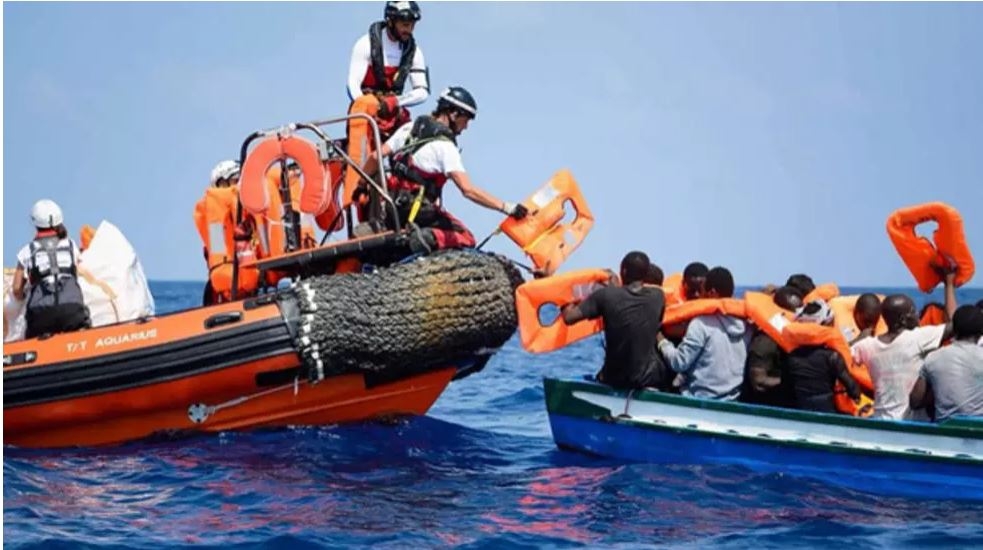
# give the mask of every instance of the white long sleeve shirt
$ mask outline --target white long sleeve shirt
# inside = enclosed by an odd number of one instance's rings
[[[422,50],[417,44],[407,80],[407,89],[397,99],[400,106],[408,107],[422,103],[429,97],[429,85],[426,65]],[[370,69],[371,63],[370,35],[366,33],[356,42],[352,52],[348,82],[348,92],[351,100],[362,96],[362,85]],[[385,67],[398,67],[403,52],[401,43],[390,38],[388,33],[383,29],[381,36],[384,63]]]

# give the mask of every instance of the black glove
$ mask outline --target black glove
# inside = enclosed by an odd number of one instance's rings
[[[503,209],[506,214],[517,220],[522,220],[527,216],[529,212],[527,208],[521,203],[517,204],[510,203],[506,202]]]

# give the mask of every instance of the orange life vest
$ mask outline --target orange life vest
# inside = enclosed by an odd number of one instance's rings
[[[818,286],[803,298],[803,303],[805,304],[818,299],[828,302],[838,295],[839,297],[839,287],[834,283],[826,283]]]
[[[97,230],[88,224],[84,224],[80,230],[80,250],[82,251],[86,250],[89,246]]]
[[[263,213],[252,214],[259,244],[259,256],[264,259],[276,257],[287,253],[287,230],[282,221],[283,205],[279,189],[281,170],[279,166],[273,166],[267,173],[265,180],[269,200],[267,210]],[[300,238],[298,250],[314,248],[318,245],[316,229],[311,223],[312,217],[300,215]],[[290,177],[289,181],[291,200],[291,208],[298,212],[302,185],[299,178]],[[266,283],[274,287],[287,273],[267,271]]]
[[[914,277],[920,289],[924,292],[929,292],[943,280],[932,265],[943,265],[951,261],[955,263],[957,270],[955,280],[956,286],[961,286],[971,279],[975,271],[975,264],[964,234],[962,218],[955,208],[940,202],[935,202],[899,209],[892,213],[887,220],[887,231],[896,250]],[[932,220],[938,224],[938,228],[934,233],[932,241],[917,235],[915,230],[918,225]]]
[[[793,319],[794,313],[786,310],[775,304],[773,296],[760,292],[752,292],[748,291],[744,296],[748,318],[763,332],[769,336],[787,353],[795,347],[786,340],[783,334],[783,330]]]
[[[856,324],[854,317],[855,306],[860,295],[849,295],[847,296],[838,296],[831,299],[829,303],[834,315],[834,327],[839,330],[844,337],[849,342],[858,336],[860,331]],[[887,332],[887,327],[882,318],[879,318],[874,330],[875,335],[883,334]],[[878,297],[883,300],[883,296]]]
[[[854,364],[850,350],[842,333],[837,328],[808,323],[793,322],[785,326],[783,330],[783,339],[791,345],[793,349],[805,346],[824,346],[837,352],[843,359],[850,374],[864,391],[873,393],[873,384],[869,371],[866,366]],[[856,416],[870,416],[873,412],[873,400],[868,396],[862,393],[859,405],[855,403],[846,393],[845,387],[837,380],[834,390],[834,404],[840,412]]]
[[[347,154],[359,167],[363,166],[369,155],[374,153],[374,137],[371,131],[370,123],[364,118],[354,118],[349,120],[347,132]],[[349,109],[349,115],[364,114],[374,119],[378,116],[379,100],[375,95],[364,95],[355,99]],[[353,200],[353,195],[362,176],[350,165],[345,172],[341,202],[342,208],[346,208]]]
[[[554,273],[566,259],[580,244],[592,228],[594,221],[588,206],[571,172],[567,170],[560,170],[544,186],[522,203],[530,213],[521,221],[508,216],[498,228],[508,235],[530,258],[535,266],[547,274]],[[572,207],[575,218],[570,222],[564,221],[566,207]]]
[[[731,298],[716,299],[712,298],[692,300],[666,308],[663,320],[663,326],[672,326],[687,322],[698,316],[720,314],[747,319],[747,308],[744,300]]]
[[[533,353],[541,353],[550,352],[600,332],[604,328],[601,319],[583,320],[573,325],[567,325],[560,314],[551,324],[545,325],[541,322],[540,311],[543,306],[550,305],[560,308],[567,304],[582,300],[591,294],[599,284],[609,281],[609,273],[599,269],[585,269],[530,281],[520,285],[516,291],[516,305],[518,316],[520,341],[524,349]]]
[[[941,325],[947,323],[946,313],[944,307],[936,303],[931,303],[926,306],[920,320],[919,325],[924,326]]]
[[[209,271],[209,281],[219,301],[228,301],[231,297],[233,273],[233,254],[239,254],[239,271],[237,283],[237,295],[245,296],[255,292],[258,287],[258,271],[254,265],[253,249],[248,241],[235,241],[235,215],[237,200],[237,190],[233,187],[211,187],[206,190],[204,197],[195,205],[194,220],[205,249],[206,261]]]
[[[676,305],[685,301],[683,282],[683,273],[673,273],[666,277],[661,285],[665,295],[666,307],[670,307]]]

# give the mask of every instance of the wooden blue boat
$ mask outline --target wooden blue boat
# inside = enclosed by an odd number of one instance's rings
[[[983,500],[983,419],[960,417],[937,424],[863,419],[847,416],[697,399],[645,390],[624,391],[590,381],[545,379],[545,397],[554,440],[560,448],[631,461],[676,464],[720,464],[745,466],[755,471],[811,477],[862,491],[929,498]]]

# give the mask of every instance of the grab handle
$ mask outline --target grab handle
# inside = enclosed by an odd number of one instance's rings
[[[223,325],[236,323],[242,320],[243,316],[242,311],[235,311],[231,312],[228,312],[216,314],[206,319],[204,323],[205,329],[211,329]]]

